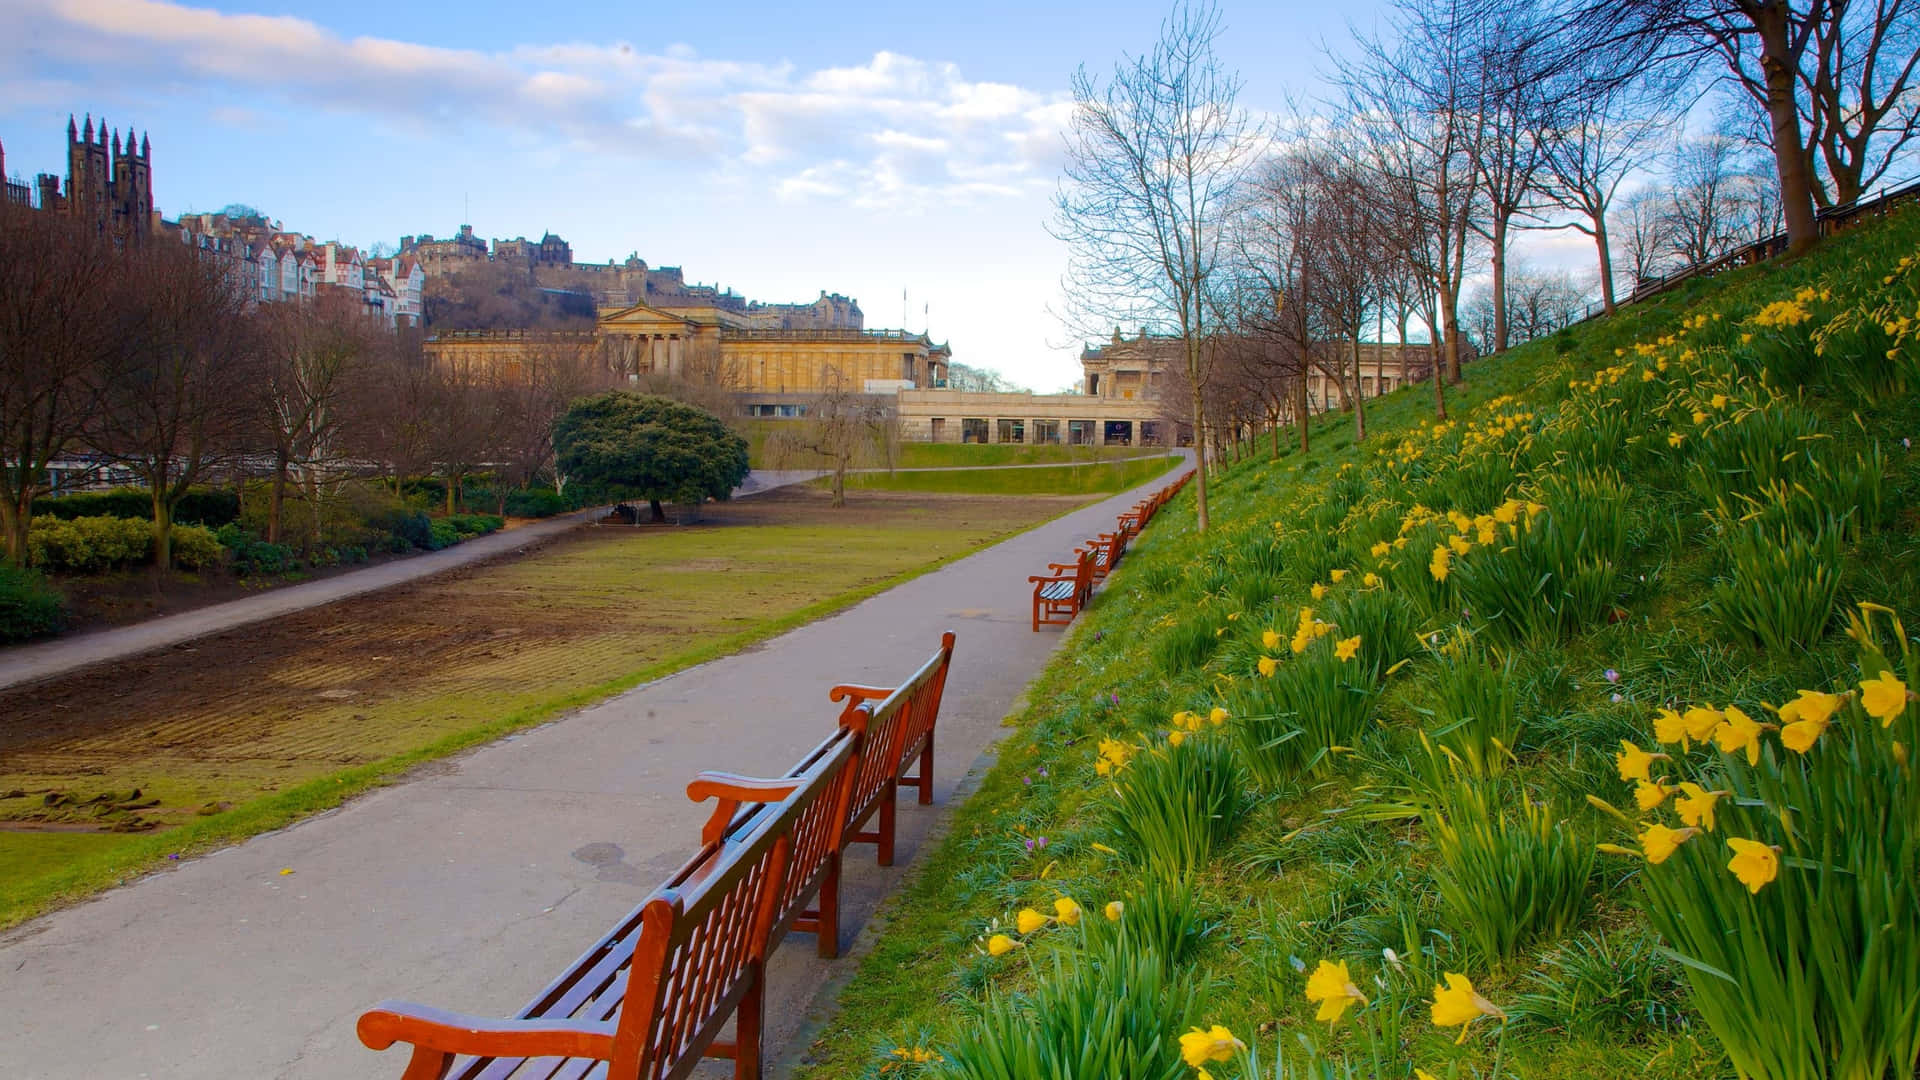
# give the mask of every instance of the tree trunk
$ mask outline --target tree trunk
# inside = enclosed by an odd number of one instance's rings
[[[171,530],[174,505],[166,494],[168,487],[165,483],[155,483],[152,488],[153,528],[153,561],[157,573],[163,577],[170,571],[171,559]]]
[[[1789,5],[1783,1],[1757,4],[1752,15],[1761,43],[1761,66],[1767,92],[1767,109],[1788,239],[1788,252],[1795,255],[1809,250],[1818,241],[1817,222],[1813,206],[1811,164],[1802,139],[1796,95],[1797,59],[1791,55],[1789,44]]]
[[[1357,337],[1353,343],[1353,369],[1354,389],[1353,402],[1355,426],[1355,442],[1362,442],[1366,439],[1365,390],[1361,368],[1360,343]],[[1376,365],[1376,390],[1378,386],[1378,370]]]
[[[666,518],[661,501],[657,498],[648,500],[651,513],[651,522],[658,524],[662,524],[666,522]]]
[[[450,516],[456,513],[456,501],[457,479],[453,472],[449,470],[445,486],[445,513]]]
[[[1445,384],[1443,366],[1440,351],[1441,345],[1437,342],[1430,342],[1429,347],[1432,363],[1432,377],[1435,395],[1436,419],[1444,422],[1447,418],[1447,412],[1444,389]]]
[[[1300,452],[1304,454],[1310,452],[1309,404],[1305,363],[1297,380],[1295,392],[1295,421],[1298,427]]]
[[[1502,353],[1507,350],[1509,338],[1506,284],[1506,241],[1507,221],[1505,215],[1496,208],[1493,215],[1491,263],[1492,280],[1491,285],[1494,308],[1494,353]]]
[[[31,489],[23,488],[17,498],[0,503],[0,533],[5,541],[7,558],[20,567],[27,566],[27,543],[31,517]]]
[[[847,461],[844,457],[836,461],[831,489],[831,506],[836,508],[843,507],[845,503],[845,482],[848,465]]]
[[[1616,305],[1608,237],[1606,228],[1604,212],[1594,215],[1594,237],[1597,247],[1600,279],[1604,312],[1608,314],[1614,313]]]
[[[282,450],[276,450],[274,470],[271,481],[265,542],[278,544],[281,535],[285,490],[288,480],[289,455]]]
[[[1461,363],[1459,351],[1459,341],[1460,335],[1458,325],[1457,298],[1451,285],[1443,285],[1441,289],[1442,319],[1443,326],[1445,375],[1448,382],[1457,383],[1461,380]]]
[[[1196,531],[1205,532],[1208,527],[1207,479],[1208,475],[1204,398],[1197,384],[1192,391],[1192,405],[1194,416],[1194,429],[1198,462],[1195,479],[1196,497]],[[1190,355],[1190,371],[1197,368],[1197,363]]]

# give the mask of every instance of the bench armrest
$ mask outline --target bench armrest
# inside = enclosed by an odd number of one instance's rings
[[[871,700],[883,700],[894,692],[895,688],[885,687],[873,687],[845,684],[832,687],[829,692],[829,700],[836,703],[851,697],[856,703]]]
[[[736,811],[743,802],[765,803],[776,802],[789,796],[799,785],[795,779],[765,779],[714,771],[706,771],[699,774],[687,787],[687,795],[692,801],[701,802],[711,798],[718,799],[714,812],[702,830],[702,844],[716,843],[724,837]]]
[[[1029,576],[1030,583],[1042,584],[1068,580],[1072,580],[1076,575],[1068,573],[1058,573],[1052,576]]]
[[[415,1045],[417,1062],[422,1054],[441,1056],[463,1054],[485,1057],[566,1057],[610,1060],[613,1050],[614,1024],[564,1019],[508,1020],[478,1017],[400,1001],[384,1001],[361,1015],[355,1027],[362,1043],[374,1050],[385,1050],[397,1041]]]

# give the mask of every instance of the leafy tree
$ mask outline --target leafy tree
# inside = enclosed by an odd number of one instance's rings
[[[665,521],[661,501],[696,503],[707,497],[726,500],[749,472],[747,441],[734,434],[712,413],[671,399],[622,391],[612,391],[575,402],[556,422],[553,435],[558,467],[571,483],[609,499],[647,499],[654,521]]]

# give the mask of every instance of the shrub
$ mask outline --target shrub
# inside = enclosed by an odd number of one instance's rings
[[[434,549],[431,531],[431,520],[425,512],[400,504],[395,504],[380,511],[368,519],[368,527],[403,542],[404,546],[388,543],[386,549],[402,553],[410,548]]]
[[[68,520],[52,518],[35,520],[30,526],[28,544],[28,564],[47,570],[70,573],[93,573],[147,560],[152,556],[152,526],[147,520],[113,517],[81,517]]]
[[[1920,654],[1887,609],[1865,604],[1848,629],[1858,644],[1859,684],[1833,694],[1805,690],[1780,710],[1778,735],[1735,707],[1691,709],[1676,727],[1655,726],[1673,772],[1699,789],[1670,792],[1680,828],[1671,827],[1658,807],[1638,826],[1639,849],[1609,848],[1647,860],[1640,877],[1651,923],[1684,965],[1694,1004],[1741,1076],[1769,1080],[1908,1076],[1920,1057],[1920,937],[1910,929],[1920,925],[1920,790],[1909,755],[1920,740],[1920,713],[1909,688],[1920,685]],[[1886,613],[1901,653],[1891,662],[1877,642],[1872,619]],[[1683,737],[1690,722],[1719,717],[1711,744]],[[1621,774],[1645,773],[1623,753]]]
[[[0,561],[0,643],[12,643],[52,634],[60,630],[65,614],[65,602],[61,594],[38,572]]]
[[[119,488],[104,492],[90,492],[36,499],[32,514],[65,520],[102,516],[150,520],[152,513],[152,496],[145,488]],[[195,524],[215,529],[236,519],[240,508],[239,494],[233,490],[196,487],[190,489],[175,506],[175,523]]]
[[[449,516],[441,520],[454,529],[462,540],[499,530],[504,524],[504,519],[496,515],[484,514],[461,514]]]
[[[444,519],[431,521],[429,528],[429,541],[427,546],[429,550],[440,550],[458,543],[463,537],[455,525]]]
[[[214,531],[203,526],[185,525],[176,525],[173,530],[170,544],[173,561],[179,568],[190,570],[199,570],[219,565],[227,552]]]
[[[1207,861],[1215,846],[1229,835],[1246,808],[1243,779],[1228,741],[1210,734],[1182,734],[1182,741],[1165,743],[1136,754],[1115,780],[1115,797],[1109,808],[1110,821],[1118,836],[1120,849],[1154,873],[1184,878]]]
[[[570,508],[568,501],[563,495],[549,489],[529,488],[509,492],[505,498],[504,509],[507,516],[531,518],[543,518],[567,512]]]

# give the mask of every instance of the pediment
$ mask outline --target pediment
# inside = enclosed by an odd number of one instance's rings
[[[646,304],[637,304],[627,307],[604,311],[599,316],[598,322],[602,329],[611,329],[653,332],[668,331],[677,332],[691,325],[687,318]]]

